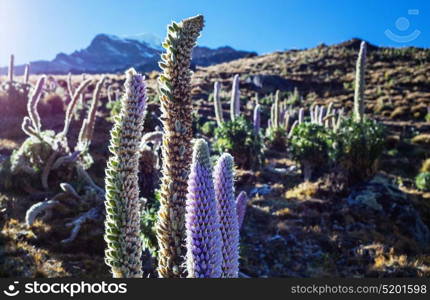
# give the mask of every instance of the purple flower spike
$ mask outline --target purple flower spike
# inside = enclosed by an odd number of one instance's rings
[[[243,191],[237,196],[236,201],[237,214],[239,227],[240,229],[242,225],[246,211],[246,210],[248,199],[247,193],[244,191]]]
[[[220,226],[220,220],[218,215],[214,189],[208,145],[202,138],[195,142],[191,167],[188,182],[188,191],[186,203],[185,226],[186,224],[186,244],[187,250],[186,257],[188,277],[195,278],[217,278],[221,277],[221,271],[222,255],[221,250],[222,244]]]
[[[233,157],[229,153],[224,153],[218,160],[214,170],[214,179],[215,193],[217,201],[219,217],[220,217],[222,241],[222,254],[223,258],[222,265],[222,278],[237,278],[239,270],[239,228],[234,191]]]

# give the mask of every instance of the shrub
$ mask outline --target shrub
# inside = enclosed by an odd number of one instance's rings
[[[430,172],[423,172],[418,175],[415,180],[416,187],[420,190],[425,191],[430,191]]]
[[[278,127],[276,128],[272,128],[268,129],[266,137],[267,139],[267,147],[270,149],[274,149],[278,151],[284,151],[287,144],[287,132],[284,127]]]
[[[156,234],[156,229],[155,227],[157,219],[157,213],[159,209],[160,194],[158,190],[151,199],[147,199],[145,207],[142,211],[141,220],[141,231],[142,245],[144,250],[148,250],[150,254],[153,258],[157,258],[158,254],[158,248]]]
[[[356,122],[351,119],[345,119],[340,125],[332,144],[330,156],[342,170],[346,172],[349,180],[356,181],[360,181],[368,178],[372,176],[376,173],[378,159],[384,149],[385,140],[384,127],[375,121],[367,119],[360,122]]]
[[[314,123],[300,123],[293,130],[290,142],[290,147],[293,159],[300,162],[305,179],[306,180],[310,180],[316,168],[322,171],[328,167],[329,159],[329,148],[330,142],[329,140],[330,136],[327,130],[324,126]]]
[[[201,133],[205,135],[206,136],[213,136],[216,126],[217,128],[217,123],[214,121],[207,121],[202,125],[200,129]]]
[[[224,122],[222,126],[215,129],[215,143],[214,145],[217,151],[221,152],[227,152],[234,156],[237,165],[244,168],[258,168],[262,162],[262,144],[259,135],[254,135],[253,125],[243,116],[239,116],[233,121]]]

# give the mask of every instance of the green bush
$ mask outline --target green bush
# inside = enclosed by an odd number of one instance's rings
[[[148,250],[153,258],[157,258],[158,254],[158,246],[156,236],[156,231],[155,227],[158,215],[159,206],[160,192],[156,191],[153,198],[147,199],[145,207],[142,211],[141,222],[141,236],[143,248],[144,250]]]
[[[417,188],[422,191],[426,191],[426,192],[430,191],[430,172],[425,172],[421,173],[416,177],[415,182]]]
[[[121,102],[119,98],[118,100],[109,102],[106,105],[106,107],[110,112],[108,119],[111,123],[112,122],[114,121],[114,117],[118,115],[121,109]]]
[[[378,160],[384,149],[385,139],[384,127],[376,121],[367,119],[362,122],[356,122],[351,119],[345,119],[340,125],[339,129],[333,135],[330,156],[332,160],[346,172],[349,180],[356,181],[364,180],[372,176],[376,173]]]
[[[201,126],[200,130],[202,134],[206,136],[211,137],[214,135],[214,132],[217,126],[217,123],[214,121],[207,121]]]
[[[331,144],[329,131],[324,126],[313,123],[301,123],[294,128],[289,144],[293,159],[300,162],[305,179],[306,180],[310,180],[315,170],[323,171],[326,170],[329,165],[329,148]]]
[[[262,145],[260,136],[255,134],[251,123],[241,115],[233,121],[224,122],[222,126],[215,129],[215,140],[214,147],[219,153],[226,152],[230,153],[235,158],[235,162],[239,167],[256,169],[262,165]]]
[[[284,127],[279,127],[277,128],[268,128],[267,135],[266,134],[267,140],[267,146],[269,149],[273,149],[279,151],[285,151],[287,144],[287,133]]]

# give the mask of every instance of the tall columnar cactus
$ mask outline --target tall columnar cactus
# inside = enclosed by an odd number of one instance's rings
[[[8,79],[10,83],[12,83],[14,78],[14,55],[12,55],[14,54],[10,55],[8,71]]]
[[[218,126],[222,126],[222,125],[224,121],[223,115],[221,102],[220,95],[221,89],[221,85],[219,82],[215,82],[214,87],[214,107],[215,111],[216,119]]]
[[[367,53],[366,46],[366,42],[362,41],[356,65],[355,91],[354,96],[354,110],[353,117],[354,115],[354,120],[359,122],[363,121],[364,117],[364,101],[365,81],[364,77],[365,77],[366,51]]]
[[[159,64],[163,72],[159,77],[161,110],[162,114],[161,118],[164,129],[162,148],[162,155],[163,159],[160,201],[160,208],[156,228],[159,251],[158,272],[160,277],[183,277],[184,273],[181,260],[185,253],[184,243],[185,239],[185,203],[187,192],[187,181],[192,151],[191,145],[192,131],[192,104],[190,94],[190,81],[191,77],[190,64],[192,50],[204,25],[203,15],[186,19],[179,23],[174,22],[168,26],[168,33],[163,45],[166,51],[161,55],[163,61]]]
[[[186,245],[187,247],[186,258],[188,277],[195,278],[217,278],[222,276],[222,244],[220,224],[216,201],[208,146],[204,140],[200,139],[195,142],[192,161],[191,170],[188,181],[188,191],[186,203]]]
[[[233,169],[234,165],[233,158],[230,154],[225,153],[218,160],[214,170],[214,178],[215,194],[217,202],[220,221],[221,225],[222,247],[222,278],[237,278],[239,270],[239,223],[234,192],[234,176]]]
[[[230,108],[231,120],[234,121],[236,117],[240,115],[240,91],[239,87],[240,83],[240,79],[239,74],[236,74],[233,79],[231,95]]]
[[[114,127],[111,132],[111,140],[109,149],[112,154],[107,164],[105,183],[106,197],[105,203],[106,207],[105,236],[107,247],[105,254],[105,261],[111,268],[114,277],[118,278],[125,277],[142,277],[142,263],[141,259],[142,249],[142,243],[140,237],[140,222],[141,218],[138,182],[139,148],[141,140],[147,98],[146,93],[146,88],[143,77],[132,69],[126,72],[125,93],[121,101],[122,106],[120,113],[116,118]]]
[[[254,132],[258,135],[260,131],[261,123],[261,109],[260,104],[257,104],[254,109],[253,114],[253,124]]]

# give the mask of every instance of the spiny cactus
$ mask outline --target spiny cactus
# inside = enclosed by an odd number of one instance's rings
[[[219,82],[215,82],[214,87],[214,107],[215,111],[216,119],[218,126],[222,126],[222,125],[224,121],[222,109],[221,101],[220,97],[221,85]]]
[[[207,144],[204,140],[200,139],[195,142],[192,161],[191,170],[188,181],[188,191],[186,203],[186,241],[187,249],[186,258],[188,277],[195,278],[217,278],[222,276],[222,244],[220,222],[215,195],[209,151]]]
[[[364,101],[365,81],[364,77],[365,77],[366,51],[367,53],[366,46],[366,42],[362,41],[356,65],[355,93],[354,94],[354,120],[359,122],[363,121],[364,117]]]
[[[231,94],[230,109],[231,121],[234,121],[236,117],[240,115],[240,91],[239,87],[240,83],[240,78],[238,74],[236,74],[233,78],[232,89]]]
[[[184,243],[185,239],[184,220],[185,210],[184,210],[187,191],[187,180],[192,150],[191,146],[192,130],[192,104],[190,94],[190,81],[191,77],[190,64],[192,50],[196,43],[204,24],[203,16],[199,15],[194,17],[186,19],[179,23],[174,22],[168,26],[168,33],[163,45],[166,51],[161,56],[162,60],[159,64],[163,72],[159,77],[161,110],[162,114],[161,118],[164,129],[162,148],[163,165],[162,170],[162,181],[160,189],[160,208],[156,228],[159,247],[159,259],[158,272],[160,277],[180,277],[184,275],[181,259],[185,253]]]
[[[222,247],[222,255],[223,259],[222,264],[222,278],[237,278],[239,270],[239,222],[236,207],[236,203],[234,195],[234,176],[233,169],[234,165],[233,158],[230,154],[225,153],[218,160],[214,170],[214,178],[215,194],[217,202],[220,221],[221,225]]]
[[[145,84],[141,75],[131,69],[126,72],[125,94],[122,99],[121,111],[111,132],[111,141],[109,149],[112,154],[107,165],[105,182],[106,186],[106,206],[105,239],[107,243],[106,256],[106,262],[111,268],[114,277],[142,277],[142,264],[141,260],[142,248],[142,243],[140,239],[140,206],[138,182],[139,149],[142,136],[143,122],[145,113],[147,96]]]

